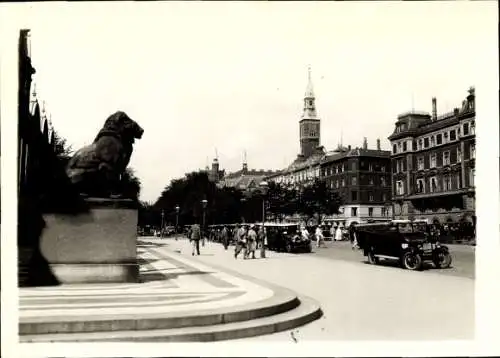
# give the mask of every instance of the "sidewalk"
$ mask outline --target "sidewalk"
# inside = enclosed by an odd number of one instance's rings
[[[26,342],[59,341],[151,340],[174,341],[207,341],[245,337],[276,332],[279,327],[274,323],[269,325],[273,317],[292,325],[300,324],[302,320],[315,319],[311,312],[297,310],[301,303],[292,291],[246,278],[213,267],[176,252],[176,248],[158,241],[160,240],[139,240],[138,251],[141,283],[118,284],[66,285],[52,287],[20,288],[20,340]],[[315,306],[314,313],[320,308]]]

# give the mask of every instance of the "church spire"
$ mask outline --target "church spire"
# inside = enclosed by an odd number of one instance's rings
[[[306,90],[304,97],[304,105],[302,119],[319,119],[316,112],[315,99],[313,88],[311,73],[311,68],[312,67],[308,66],[308,82]]]

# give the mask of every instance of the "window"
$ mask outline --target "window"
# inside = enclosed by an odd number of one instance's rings
[[[397,195],[402,195],[404,194],[404,190],[403,183],[402,181],[397,181],[396,184],[396,191]]]
[[[455,130],[451,130],[449,135],[450,137],[450,141],[452,141],[456,140],[456,132]]]
[[[437,146],[438,145],[442,144],[442,134],[437,134],[436,139]]]
[[[373,209],[374,208],[370,207],[368,209],[368,216],[371,217],[373,216]]]
[[[351,208],[351,216],[356,217],[357,215],[357,208]]]
[[[386,169],[385,166],[381,166],[381,171],[384,172],[385,172]]]
[[[443,139],[444,143],[447,143],[448,141],[448,133],[446,132],[444,133],[443,134]]]
[[[443,151],[443,165],[450,165],[450,153],[449,151],[445,151],[444,153]]]
[[[435,146],[435,137],[433,136],[430,137],[430,142],[431,146]]]
[[[369,171],[373,171],[373,164],[371,163],[369,163]]]
[[[352,177],[352,185],[357,185],[357,178],[356,177]]]
[[[435,168],[437,166],[436,161],[436,153],[432,153],[430,156],[430,166],[431,168]]]
[[[369,192],[369,200],[370,202],[374,201],[374,197],[372,192]]]
[[[423,148],[423,143],[422,139],[419,139],[418,142],[418,150],[422,150]]]
[[[463,126],[463,134],[464,136],[469,134],[469,123],[464,123]]]
[[[449,175],[445,175],[443,178],[443,189],[444,191],[448,191],[452,189],[451,184],[451,177]]]
[[[462,160],[462,153],[460,148],[458,146],[457,149],[457,161],[459,164]]]
[[[471,144],[470,149],[470,158],[473,159],[475,158],[475,144]]]
[[[397,146],[395,143],[393,146],[393,153],[396,154],[397,152]]]
[[[355,171],[356,169],[356,162],[352,162],[352,171]]]
[[[406,152],[407,150],[407,145],[406,141],[404,142],[403,143],[403,152]]]
[[[456,175],[456,188],[459,189],[462,187],[461,184],[461,176],[458,172]]]
[[[344,177],[341,181],[341,186],[344,187],[345,187],[345,181]]]
[[[380,180],[381,186],[385,186],[386,185],[385,178],[386,177],[380,177]]]
[[[473,136],[475,133],[475,125],[473,121],[470,125],[470,132]]]
[[[432,177],[431,179],[430,177],[430,190],[431,194],[433,192],[437,192],[438,190],[437,182],[436,177]]]
[[[417,169],[420,170],[424,170],[424,158],[422,157],[418,157],[417,162]]]
[[[385,217],[386,215],[387,217],[387,209],[384,207],[382,207],[381,210],[381,216]]]
[[[398,144],[398,151],[401,152],[402,148],[402,144],[400,141]]]
[[[414,140],[413,139],[412,146],[413,151],[416,151],[417,149],[417,142],[418,141]]]
[[[429,138],[427,137],[425,138],[424,139],[424,147],[427,148],[429,147]]]
[[[419,193],[424,193],[425,191],[424,179],[417,179],[417,183],[416,192]]]
[[[309,100],[309,105],[312,106],[313,106],[313,100]]]
[[[337,179],[335,183],[336,183],[336,188],[339,188],[339,182]]]
[[[369,183],[370,185],[374,185],[374,181],[373,177],[370,177],[369,179]]]
[[[330,183],[330,188],[333,189],[334,187],[334,183],[332,180]]]
[[[351,194],[351,200],[356,201],[357,199],[357,191],[352,191]]]
[[[385,202],[387,198],[386,193],[383,193],[382,196],[382,201],[384,201]]]
[[[475,173],[475,169],[471,168],[469,171],[469,185],[470,187],[474,187],[475,183],[474,182]]]

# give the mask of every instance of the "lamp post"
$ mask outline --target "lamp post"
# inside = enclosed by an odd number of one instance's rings
[[[180,208],[177,204],[175,208],[176,214],[176,218],[175,235],[175,240],[177,240],[178,231],[178,227],[179,215]]]
[[[202,217],[202,228],[201,232],[202,236],[202,246],[205,246],[205,211],[208,203],[206,199],[204,199],[201,201],[203,210]]]
[[[163,238],[163,234],[164,222],[164,211],[162,208],[161,215],[161,224],[160,233],[160,237]]]
[[[262,223],[264,226],[265,218],[266,218],[265,207],[266,197],[269,187],[268,183],[266,181],[262,181],[259,185],[260,188],[262,192]]]

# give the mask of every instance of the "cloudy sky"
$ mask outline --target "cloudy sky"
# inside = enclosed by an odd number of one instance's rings
[[[387,137],[392,131],[397,114],[411,109],[431,111],[431,96],[437,96],[438,113],[446,112],[461,104],[470,85],[477,85],[477,77],[491,46],[487,41],[496,9],[495,2],[477,3],[336,3],[332,2],[290,3],[187,2],[183,3],[70,4],[63,7],[59,3],[33,7],[25,13],[24,24],[32,29],[32,59],[37,72],[36,79],[39,98],[45,102],[55,128],[75,149],[90,143],[108,115],[123,109],[145,129],[144,138],[136,143],[130,166],[135,169],[143,184],[142,200],[154,201],[170,180],[210,163],[217,149],[222,168],[231,171],[241,168],[242,154],[246,149],[249,168],[279,169],[291,162],[299,151],[299,122],[307,80],[307,66],[311,65],[318,112],[321,118],[322,144],[328,149],[336,148],[342,133],[344,145],[360,146],[365,135],[371,148],[380,137],[384,148],[390,147]]]

